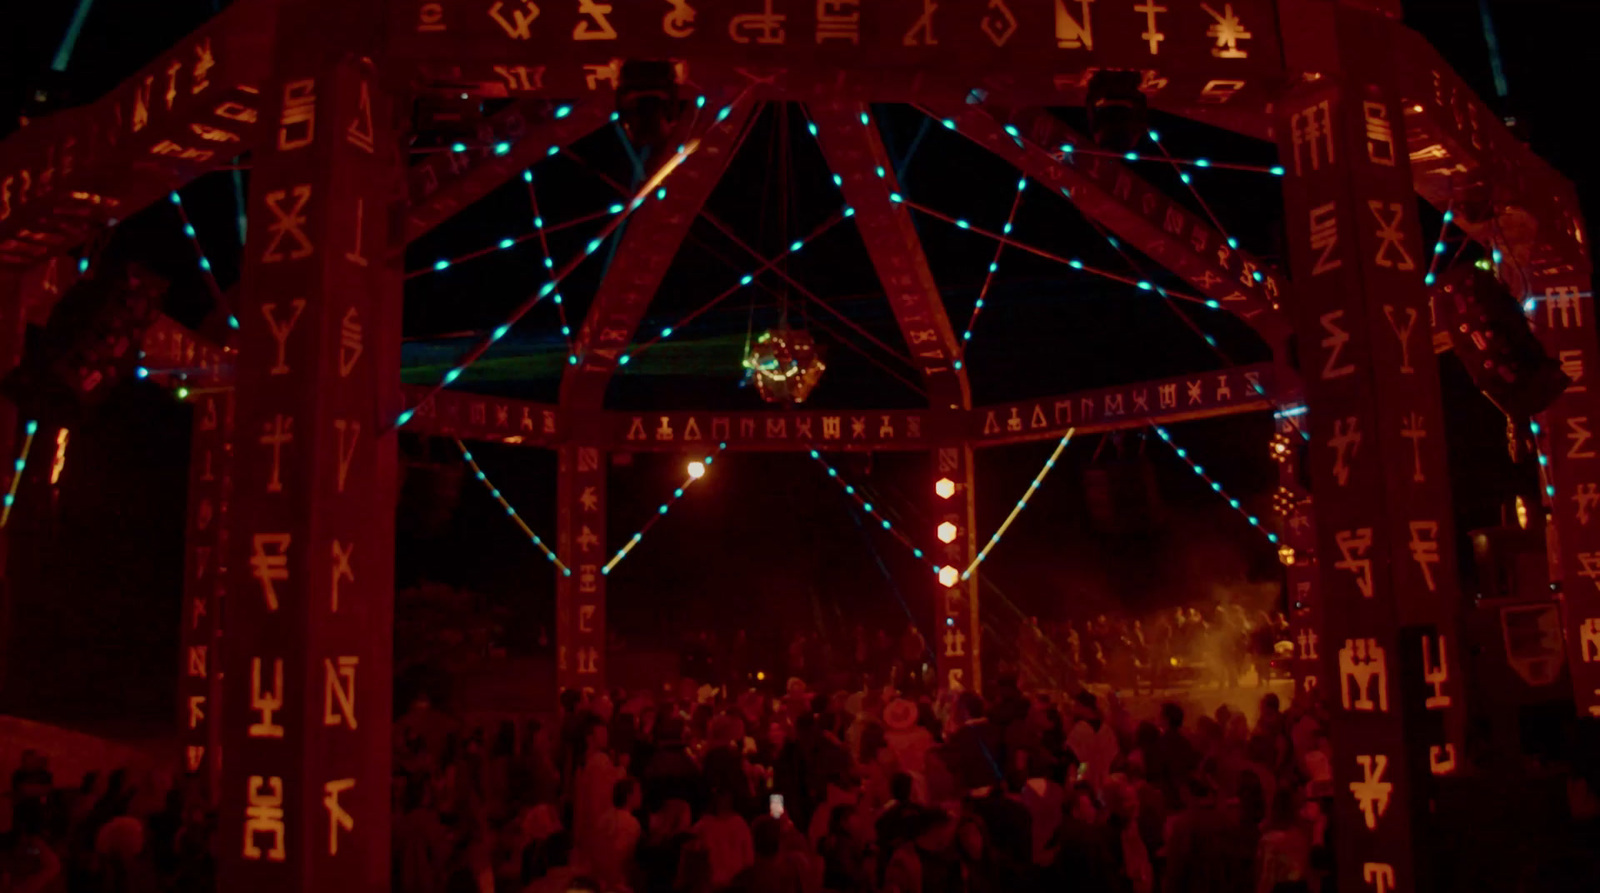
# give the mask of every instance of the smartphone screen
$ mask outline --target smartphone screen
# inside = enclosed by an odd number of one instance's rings
[[[783,818],[784,813],[784,799],[782,794],[773,794],[769,796],[769,811],[771,816],[775,819]]]

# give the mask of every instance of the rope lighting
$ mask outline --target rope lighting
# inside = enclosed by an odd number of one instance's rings
[[[554,261],[549,245],[543,218],[539,207],[532,169],[524,169],[523,178],[532,215],[532,221],[540,246],[543,265],[547,270],[554,269]],[[567,342],[569,357],[573,355],[573,347],[570,324],[567,317],[564,304],[559,299],[556,303],[563,336]],[[658,199],[665,199],[665,190],[659,190]]]
[[[1195,474],[1203,480],[1253,527],[1262,533],[1271,544],[1279,544],[1279,537],[1261,524],[1259,517],[1251,514],[1244,508],[1239,500],[1229,495],[1220,484],[1206,473],[1203,467],[1192,460],[1184,449],[1175,443],[1165,428],[1159,425],[1151,425],[1164,442],[1171,446],[1178,457],[1184,461]]]
[[[1432,250],[1428,271],[1424,278],[1425,285],[1431,286],[1435,283],[1437,267],[1446,248],[1445,236],[1453,221],[1453,199],[1444,213],[1439,233]]]
[[[916,202],[897,193],[891,193],[891,200],[919,212],[1034,255],[1102,278],[1137,287],[1141,290],[1157,292],[1169,297],[1204,305],[1211,309],[1221,309],[1219,302],[1196,295],[1172,291],[1161,287],[1148,280],[1131,278],[1089,265],[1077,258],[1068,258],[1017,240],[1007,235],[997,234],[972,224],[965,219],[957,218]]]
[[[17,458],[14,463],[14,473],[7,491],[3,499],[3,508],[0,508],[0,528],[4,528],[8,524],[10,515],[23,474],[35,435],[38,429],[38,422],[30,419],[25,425],[25,437]]]
[[[715,452],[689,464],[684,481],[675,489],[670,497],[658,507],[657,512],[650,517],[624,544],[601,569],[601,575],[608,575],[616,565],[622,561],[660,519],[666,516],[672,507],[696,481],[703,479],[716,458],[727,447],[726,443],[719,443]]]
[[[998,242],[973,309],[961,338],[959,348],[963,358],[955,361],[955,368],[959,370],[963,365],[967,345],[971,340],[976,321],[982,309],[998,269],[998,262],[1006,246],[1004,242]],[[1013,230],[1014,224],[1027,183],[1027,178],[1023,177],[1018,180],[1017,190],[1002,231],[1003,235],[1009,236]]]
[[[549,561],[555,564],[564,576],[571,576],[571,571],[532,529],[498,489],[490,481],[462,440],[458,438],[454,441],[463,459],[473,471],[475,476],[484,486],[494,500],[498,503],[517,526],[544,554]]]
[[[1055,466],[1056,462],[1071,440],[1075,432],[1075,428],[1069,428],[1060,440],[1050,456],[1033,479],[1026,491],[984,547],[960,575],[960,580],[967,580],[979,565],[985,560],[992,549],[998,544],[1005,533],[1039,488],[1045,478]]]
[[[750,286],[760,276],[776,268],[778,264],[845,219],[854,215],[854,209],[847,206],[821,224],[809,235],[793,243],[774,257],[765,259],[755,268],[741,276],[734,285],[730,286],[706,303],[682,317],[673,325],[664,327],[654,336],[633,346],[629,352],[618,357],[618,363],[624,365],[656,344],[680,333],[690,323],[743,288]]]
[[[201,274],[217,306],[227,311],[229,328],[236,330],[239,328],[239,322],[214,276],[211,264],[198,237],[197,232],[186,212],[181,196],[176,190],[169,194],[169,200],[177,212],[185,234],[195,253]]]
[[[876,521],[882,529],[888,532],[910,551],[913,557],[918,560],[925,560],[925,552],[918,547],[871,503],[860,494],[855,487],[844,480],[835,468],[826,461],[818,450],[811,449],[810,457],[823,467],[828,477],[836,483],[846,495],[851,498],[862,512]],[[936,563],[929,566],[936,575],[942,568]]]
[[[614,203],[604,210],[587,213],[566,221],[545,226],[541,217],[535,216],[535,231],[502,238],[485,247],[475,249],[454,257],[438,259],[426,267],[409,271],[405,275],[406,281],[447,270],[469,261],[514,248],[524,242],[537,238],[542,242],[548,233],[558,232],[622,213],[626,210],[623,205]],[[545,265],[548,270],[553,267],[546,246]]]
[[[560,283],[600,247],[647,198],[699,148],[701,140],[694,139],[679,148],[638,190],[622,212],[614,216],[594,239],[589,242],[584,251],[553,271],[552,278],[516,307],[505,321],[477,343],[456,366],[447,371],[441,381],[431,386],[414,406],[403,411],[396,417],[393,427],[402,427],[414,417],[417,408],[451,385],[496,342],[507,334],[514,325],[544,298],[555,292]],[[569,363],[575,364],[579,359],[576,354],[569,354]]]

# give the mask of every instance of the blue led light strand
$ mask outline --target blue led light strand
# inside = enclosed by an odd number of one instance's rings
[[[499,490],[488,478],[462,440],[458,438],[454,441],[463,459],[490,494],[517,526],[544,554],[549,561],[555,564],[564,576],[571,576],[571,571],[530,527]]]
[[[538,237],[543,265],[547,270],[555,267],[537,197],[532,170],[524,170],[523,176],[532,216],[532,222]],[[557,306],[562,334],[568,345],[569,359],[573,354],[573,345],[570,326],[563,302],[558,302]]]
[[[414,417],[416,409],[461,377],[465,370],[479,359],[524,316],[545,297],[555,292],[561,282],[570,275],[611,236],[636,209],[700,147],[700,139],[695,139],[684,145],[642,185],[621,213],[614,216],[588,245],[588,249],[553,271],[552,278],[517,306],[505,321],[468,351],[458,364],[446,372],[442,380],[431,386],[416,404],[400,413],[392,424],[394,428],[402,427]],[[574,354],[569,356],[569,363],[581,359]]]
[[[997,242],[993,256],[978,296],[958,346],[961,356],[955,368],[960,369],[965,360],[967,346],[971,339],[977,319],[982,309],[998,269],[998,263],[1006,245],[1002,242]],[[1002,233],[1009,236],[1013,229],[1015,221],[1027,183],[1026,176],[1018,179],[1017,189]]]
[[[8,524],[10,515],[23,474],[35,435],[38,429],[38,422],[30,419],[25,425],[25,437],[17,458],[14,462],[14,472],[8,489],[3,500],[3,509],[0,509],[0,529]]]
[[[672,325],[663,328],[654,336],[632,346],[619,362],[626,363],[658,343],[680,333],[690,323],[742,289],[751,285],[762,275],[775,269],[784,260],[849,216],[853,216],[853,210],[847,207],[832,215],[808,235],[773,257],[763,259],[759,266],[739,278],[736,282],[704,304],[680,318]]]
[[[169,193],[169,200],[178,214],[184,233],[195,253],[202,277],[218,308],[227,312],[230,328],[238,329],[238,321],[213,273],[211,264],[198,237],[197,232],[187,213],[181,197],[177,190]]]
[[[1435,283],[1437,267],[1446,248],[1445,237],[1453,221],[1453,198],[1443,215],[1439,234],[1434,244],[1431,254],[1429,266],[1424,278],[1424,284],[1431,287]]]
[[[618,563],[622,561],[660,519],[666,516],[672,506],[683,497],[698,478],[690,474],[658,508],[646,521],[623,545],[601,569],[601,575],[608,575]],[[726,448],[727,443],[719,443],[715,452],[700,459],[705,469],[707,475],[714,461]]]
[[[1172,447],[1177,456],[1185,462],[1193,472],[1208,484],[1214,492],[1220,496],[1253,527],[1262,533],[1271,544],[1279,544],[1279,537],[1260,523],[1259,517],[1252,515],[1242,507],[1240,501],[1232,497],[1223,489],[1222,485],[1207,474],[1202,466],[1193,461],[1185,450],[1176,444],[1164,427],[1157,425],[1151,426],[1165,443]]]
[[[999,542],[1009,527],[1020,514],[1055,465],[1057,460],[1070,442],[1075,432],[1075,428],[1069,428],[1060,440],[1051,454],[1034,478],[1025,492],[999,527],[961,575],[961,580],[967,580]]]
[[[880,512],[852,485],[845,481],[835,468],[824,459],[819,450],[812,448],[809,455],[824,469],[828,477],[834,481],[847,496],[851,498],[862,512],[877,522],[879,527],[889,533],[911,552],[912,557],[920,561],[926,561],[925,553],[887,518]],[[936,575],[942,567],[936,563],[928,563],[932,571]]]
[[[621,205],[613,204],[606,209],[587,213],[563,222],[544,226],[542,219],[535,217],[536,231],[499,239],[482,248],[475,249],[454,257],[439,259],[422,268],[405,272],[404,279],[409,280],[448,270],[467,262],[511,249],[534,238],[542,238],[548,233],[558,232],[608,217],[614,217],[625,210]],[[546,263],[547,270],[553,265]]]
[[[1182,165],[1171,154],[1162,143],[1158,132],[1151,130],[1148,135],[1169,163],[1173,170],[1177,172],[1182,183],[1204,212],[1211,223],[1231,247],[1237,248],[1238,243],[1225,228],[1193,183],[1193,178],[1186,172],[1181,169]]]
[[[1283,176],[1287,173],[1281,165],[1260,165],[1210,160],[1206,158],[1180,158],[1172,156],[1163,149],[1161,155],[1151,155],[1134,152],[1119,152],[1102,149],[1090,144],[1064,143],[1057,148],[1066,155],[1086,155],[1113,158],[1130,162],[1141,161],[1156,162],[1203,169],[1212,168],[1269,174],[1275,176]]]
[[[969,223],[961,227],[964,221],[894,193],[891,200],[919,212],[1002,243],[1008,246],[1098,277],[1133,286],[1145,291],[1158,291],[1165,296],[1211,307],[1218,306],[1216,302],[1200,296],[1160,288],[1147,280],[1130,278],[1087,264],[1076,258],[1068,258],[1015,239],[1009,236],[995,233]]]

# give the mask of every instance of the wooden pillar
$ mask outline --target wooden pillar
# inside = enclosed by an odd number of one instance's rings
[[[1278,105],[1276,126],[1282,159],[1299,356],[1307,393],[1318,568],[1322,597],[1323,692],[1332,716],[1336,840],[1341,891],[1428,890],[1430,801],[1434,775],[1452,772],[1461,758],[1462,670],[1453,621],[1459,598],[1442,414],[1423,278],[1427,259],[1419,228],[1403,124],[1383,31],[1371,28],[1369,17],[1334,7],[1331,39],[1341,73],[1310,80]]]
[[[1549,354],[1558,359],[1573,384],[1536,420],[1537,441],[1546,465],[1547,499],[1552,516],[1558,559],[1552,579],[1560,579],[1568,655],[1578,715],[1600,716],[1600,457],[1600,381],[1600,351],[1595,332],[1595,306],[1591,288],[1591,273],[1585,256],[1563,263],[1538,265],[1539,272],[1528,278],[1528,291],[1535,303],[1530,322]],[[1522,265],[1530,268],[1532,258],[1520,258]]]
[[[195,397],[186,513],[185,566],[180,624],[179,702],[181,765],[200,784],[209,804],[217,805],[220,779],[222,620],[228,546],[227,526],[232,480],[234,394],[230,389],[207,390]]]
[[[561,447],[558,452],[558,517],[557,554],[567,566],[566,572],[557,569],[557,679],[560,690],[604,691],[606,675],[606,564],[610,557],[607,547],[606,512],[607,452],[597,447],[574,445]]]
[[[262,136],[253,155],[249,223],[239,306],[236,461],[232,505],[223,706],[225,748],[219,835],[219,889],[230,891],[389,891],[393,566],[399,349],[400,279],[388,241],[388,210],[399,172],[391,103],[371,62],[342,49],[372,35],[373,9],[356,4],[287,0],[280,3],[273,71],[263,88]]]
[[[1297,691],[1313,692],[1322,680],[1322,626],[1320,589],[1318,584],[1315,525],[1311,496],[1304,488],[1301,478],[1302,458],[1306,445],[1302,432],[1307,423],[1304,403],[1296,402],[1279,405],[1270,454],[1279,465],[1279,487],[1275,494],[1274,506],[1279,516],[1279,558],[1285,562],[1286,604],[1289,639],[1296,645],[1290,667]]]
[[[981,691],[982,680],[978,574],[976,567],[966,579],[960,578],[977,553],[973,451],[970,446],[938,448],[935,453],[930,499],[933,504],[936,529],[932,532],[936,551],[935,563],[941,567],[941,576],[934,577],[931,587],[937,596],[937,628],[932,631],[928,644],[937,657],[938,685],[955,690]],[[948,575],[943,568],[954,569]]]

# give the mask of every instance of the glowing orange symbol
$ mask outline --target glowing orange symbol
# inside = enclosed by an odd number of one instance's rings
[[[949,499],[955,494],[955,483],[948,478],[940,478],[935,485],[935,491],[938,496],[943,499]]]
[[[937,529],[937,535],[940,541],[946,543],[951,543],[956,539],[957,533],[957,528],[955,524],[947,521],[940,524]]]
[[[941,584],[948,588],[953,588],[959,581],[960,572],[952,566],[943,566],[938,573],[938,578]]]

